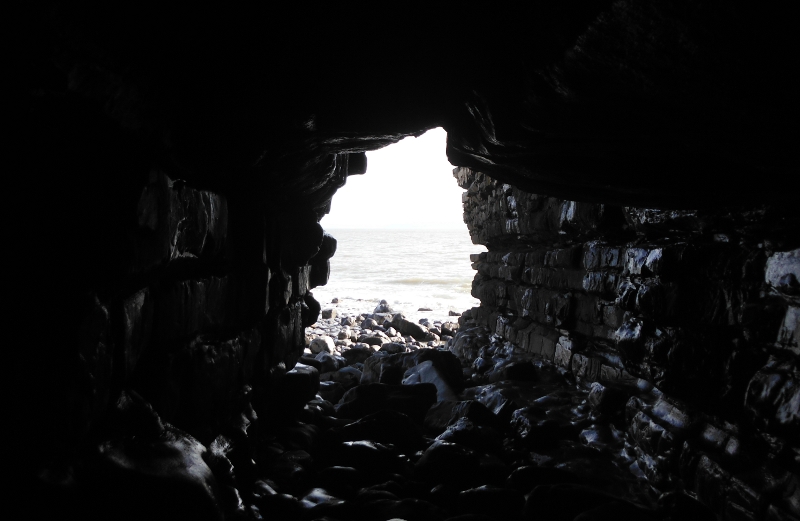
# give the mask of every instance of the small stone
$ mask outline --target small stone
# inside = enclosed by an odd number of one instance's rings
[[[316,355],[316,360],[319,362],[321,367],[319,369],[321,373],[326,373],[336,371],[338,370],[338,364],[336,359],[328,352],[323,351]]]
[[[400,343],[391,342],[387,342],[382,345],[379,350],[381,352],[385,352],[391,354],[401,353],[405,353],[407,350],[405,345]]]
[[[386,300],[381,300],[379,305],[377,306],[373,312],[374,313],[393,313],[393,310]]]
[[[333,308],[329,308],[321,311],[321,317],[324,319],[332,319],[337,317],[337,310]]]
[[[358,338],[358,342],[367,344],[372,345],[380,346],[384,343],[388,342],[388,339],[383,338],[380,336],[373,336],[363,335]]]
[[[339,299],[335,297],[331,300],[331,303],[335,304],[339,303]]]
[[[313,354],[317,354],[321,352],[333,353],[335,350],[335,344],[333,339],[327,335],[323,335],[314,339],[311,343],[310,349]]]
[[[434,311],[431,308],[425,307],[421,307],[416,311],[427,312]]]
[[[367,329],[373,329],[378,326],[378,322],[371,318],[367,318],[362,322],[361,327]]]

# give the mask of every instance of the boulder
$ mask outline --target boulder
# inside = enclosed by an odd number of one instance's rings
[[[345,389],[349,389],[359,384],[362,374],[360,370],[354,367],[346,366],[333,373],[331,376],[332,381],[341,383]]]
[[[339,365],[335,357],[328,352],[322,351],[314,358],[319,362],[320,366],[318,369],[321,373],[324,373],[336,371],[339,369]]]
[[[455,336],[459,329],[459,324],[456,322],[452,322],[448,321],[441,324],[441,335]]]
[[[391,326],[404,335],[409,335],[418,340],[425,340],[428,334],[427,329],[420,325],[407,320],[405,318],[401,312],[392,316]]]
[[[413,420],[417,424],[421,425],[430,406],[436,402],[436,387],[431,384],[403,385],[390,385],[378,383],[370,383],[357,386],[347,391],[340,401],[336,406],[336,414],[338,418],[359,419],[369,414],[387,409],[403,413]]]
[[[383,344],[388,342],[388,339],[377,335],[363,335],[358,338],[358,342],[370,345],[378,346],[382,346]]]
[[[328,309],[323,309],[321,312],[321,317],[324,319],[332,319],[336,318],[338,313],[336,309],[334,308],[326,308]]]
[[[408,350],[404,344],[393,342],[387,342],[382,345],[378,351],[383,352],[390,354],[404,353]]]
[[[415,465],[414,474],[415,478],[431,484],[443,483],[448,484],[458,484],[470,480],[475,474],[480,464],[480,460],[477,453],[462,445],[440,441],[434,441],[425,451]]]
[[[330,336],[324,335],[313,339],[309,347],[312,353],[316,355],[321,352],[332,353],[335,351],[335,342]]]
[[[348,366],[357,363],[362,363],[374,354],[376,353],[375,349],[367,344],[362,343],[360,344],[355,344],[341,354],[347,360]]]
[[[89,462],[91,468],[85,485],[95,492],[91,504],[87,505],[87,510],[97,518],[133,520],[140,519],[169,520],[189,517],[196,520],[221,521],[223,517],[218,498],[218,485],[214,475],[205,460],[212,456],[202,444],[188,434],[161,421],[149,405],[136,395],[123,393],[113,412],[121,421],[116,424],[125,431],[97,445],[96,457]]]
[[[474,514],[490,516],[496,519],[518,519],[522,513],[525,504],[525,500],[522,494],[515,490],[501,487],[489,486],[484,485],[479,487],[467,489],[459,493],[457,510],[465,514]]]
[[[439,434],[444,431],[447,427],[455,423],[461,418],[466,418],[478,425],[483,425],[500,429],[502,428],[502,424],[494,413],[481,403],[473,400],[466,401],[440,401],[432,406],[427,413],[424,422],[424,427],[426,431],[434,434]]]
[[[450,387],[443,373],[430,359],[417,365],[410,368],[404,373],[402,381],[403,385],[411,385],[423,383],[429,383],[435,385],[437,389],[437,401],[458,401],[458,394]]]
[[[344,394],[346,390],[343,384],[334,380],[330,380],[332,381],[320,382],[319,395],[324,399],[332,403],[338,403],[338,402]]]
[[[426,361],[430,361],[445,383],[451,388],[454,393],[459,393],[465,388],[460,363],[451,352],[434,349],[422,349],[408,353],[400,353],[391,355],[380,353],[368,359],[364,362],[363,374],[361,383],[379,382],[390,370],[389,368],[395,368],[394,372],[395,378],[398,374],[401,380],[404,373],[409,369]]]
[[[386,300],[381,300],[378,306],[374,309],[373,313],[391,313],[395,312],[393,310]]]
[[[306,403],[315,397],[320,387],[319,373],[316,368],[298,363],[295,367],[277,380],[269,396],[269,408],[279,414],[291,417],[303,409]]]
[[[536,368],[530,360],[510,358],[512,359],[500,359],[487,374],[490,382],[494,383],[502,380],[535,381],[537,378]]]
[[[490,427],[478,425],[466,418],[462,417],[449,427],[435,439],[437,440],[460,444],[482,453],[498,453],[502,448],[503,437],[500,432]]]
[[[335,434],[339,436],[342,441],[371,440],[381,443],[389,443],[404,450],[413,452],[419,449],[424,442],[418,425],[413,422],[407,415],[390,409],[385,409],[380,411],[367,415],[356,421],[336,430]]]

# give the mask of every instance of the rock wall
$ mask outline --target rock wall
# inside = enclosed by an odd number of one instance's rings
[[[13,468],[19,468],[27,504],[47,509],[53,498],[79,481],[99,449],[110,462],[119,454],[115,439],[152,436],[176,450],[211,451],[219,432],[240,432],[261,412],[262,426],[298,394],[291,384],[308,376],[291,370],[302,348],[302,330],[320,311],[308,289],[325,283],[336,244],[317,224],[347,176],[366,172],[366,153],[440,125],[448,132],[447,154],[453,164],[477,169],[529,191],[593,202],[568,204],[534,196],[494,197],[472,231],[502,257],[485,257],[477,290],[485,304],[475,317],[502,323],[506,335],[528,330],[527,342],[593,374],[606,366],[648,380],[680,398],[682,385],[710,393],[696,405],[706,411],[720,398],[724,419],[750,413],[761,431],[784,441],[796,432],[794,370],[788,357],[796,340],[797,301],[790,269],[797,220],[773,206],[742,211],[690,210],[794,201],[790,181],[796,160],[797,78],[791,73],[793,17],[742,2],[686,6],[666,0],[639,2],[539,2],[520,8],[394,10],[391,15],[336,5],[179,6],[161,2],[112,3],[102,7],[57,1],[25,3],[16,19],[9,103],[22,108],[4,187],[7,230],[8,378]],[[636,211],[602,206],[611,203],[684,210]],[[573,353],[559,329],[576,334]],[[598,258],[583,266],[584,246]]]
[[[669,211],[576,202],[528,193],[466,167],[453,170],[464,192],[464,217],[474,243],[486,245],[489,251],[472,257],[476,271],[472,293],[482,304],[462,317],[462,322],[486,325],[497,335],[559,366],[594,393],[621,392],[630,445],[640,470],[654,488],[663,491],[686,487],[726,519],[785,519],[780,515],[797,515],[800,486],[800,418],[798,404],[800,397],[800,298],[800,238],[797,233],[800,215],[793,207],[774,205],[714,211]]]

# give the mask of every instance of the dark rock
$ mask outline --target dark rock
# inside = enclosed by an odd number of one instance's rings
[[[377,314],[380,313],[394,313],[393,309],[391,307],[386,300],[381,300],[378,306],[374,309],[373,313]]]
[[[458,397],[457,393],[451,388],[445,375],[439,369],[432,360],[428,360],[412,367],[405,371],[402,381],[403,385],[413,385],[423,383],[427,383],[435,385],[437,390],[437,401],[456,401]]]
[[[503,439],[501,433],[491,427],[478,425],[466,418],[462,417],[453,424],[447,427],[445,431],[436,438],[436,440],[459,444],[480,452],[496,452],[500,451]]]
[[[363,335],[358,338],[358,342],[373,346],[381,346],[389,340],[379,336],[375,336]]]
[[[370,480],[377,480],[399,471],[404,472],[405,461],[393,449],[380,443],[366,440],[358,440],[356,441],[347,441],[330,448],[329,453],[324,455],[326,462],[332,466],[341,466],[352,467],[368,475]]]
[[[287,490],[296,493],[307,488],[310,482],[313,460],[309,453],[303,450],[296,450],[292,451],[287,451],[279,455],[269,470],[270,477],[277,483],[281,490]]]
[[[406,345],[404,344],[393,342],[388,342],[381,345],[379,351],[384,352],[390,354],[405,353],[407,350]]]
[[[391,322],[391,326],[404,335],[409,335],[418,340],[425,340],[428,334],[428,330],[419,325],[405,319],[401,313],[393,315]]]
[[[342,384],[347,390],[359,384],[362,376],[361,371],[354,367],[347,366],[340,369],[331,375],[331,380]]]
[[[522,360],[506,359],[497,363],[487,375],[490,382],[494,383],[503,380],[534,381],[537,379],[537,373],[533,364],[528,360]]]
[[[448,315],[451,316],[460,317],[462,314],[451,310],[451,311],[448,312]]]
[[[464,388],[463,377],[459,361],[449,352],[432,349],[423,349],[408,353],[401,353],[393,355],[377,355],[366,360],[363,372],[362,383],[367,383],[379,381],[381,376],[385,371],[384,367],[397,367],[401,375],[409,369],[425,362],[430,361],[445,382],[454,392],[458,393]]]
[[[323,373],[331,372],[339,370],[339,365],[336,359],[328,352],[323,351],[316,355],[315,359],[319,362],[320,366],[319,370]]]
[[[754,375],[748,386],[745,398],[745,408],[755,420],[756,424],[771,431],[789,436],[794,436],[800,433],[800,409],[796,406],[800,401],[800,365],[795,361],[780,362],[777,358],[771,358],[766,365]]]
[[[385,499],[372,501],[364,505],[362,513],[365,519],[401,519],[425,521],[437,521],[443,518],[445,514],[443,511],[433,504],[423,500],[411,498],[397,500]]]
[[[419,426],[412,421],[407,415],[390,409],[385,409],[380,411],[366,415],[357,421],[349,424],[337,430],[337,435],[344,441],[368,440],[391,444],[403,450],[413,452],[419,449],[423,442]]]
[[[490,486],[481,486],[462,491],[459,495],[458,503],[460,511],[465,514],[479,514],[501,519],[516,519],[520,517],[525,503],[523,495],[516,490]]]
[[[428,410],[432,404],[436,402],[436,387],[431,384],[405,385],[395,386],[377,383],[362,384],[346,392],[336,407],[337,417],[341,418],[358,419],[381,410],[388,409],[405,414],[416,423],[421,425]]]
[[[715,515],[710,508],[684,492],[670,492],[661,495],[658,500],[659,511],[665,515],[672,519],[679,519],[685,521],[700,521],[710,519],[714,519]]]
[[[537,516],[555,521],[571,521],[581,514],[587,512],[585,519],[610,519],[606,517],[590,517],[605,511],[612,513],[611,519],[656,519],[648,512],[642,508],[595,489],[579,485],[565,485],[542,485],[535,488],[526,499],[524,514],[526,518],[535,519]],[[592,515],[588,511],[595,511]]]
[[[294,369],[288,372],[279,379],[274,390],[271,400],[272,407],[286,414],[291,415],[302,410],[306,403],[315,397],[320,387],[319,374],[316,368],[301,364],[297,364]]]
[[[338,403],[341,398],[344,394],[346,390],[341,382],[329,381],[320,382],[319,394],[326,400],[332,403]]]
[[[574,521],[598,521],[624,519],[640,519],[644,521],[655,521],[660,518],[655,513],[627,502],[617,501],[613,501],[608,503],[586,510],[574,518]]]
[[[350,499],[354,498],[357,490],[363,486],[366,481],[366,475],[353,467],[337,466],[332,466],[323,469],[318,472],[314,482],[319,486],[329,491],[333,494],[344,499]]]
[[[321,373],[327,371],[323,371],[321,362],[315,357],[307,356],[303,355],[305,356],[301,356],[298,362],[304,365],[314,367],[317,371]]]
[[[88,507],[98,518],[110,516],[122,519],[174,519],[186,514],[196,519],[221,520],[222,516],[218,496],[218,487],[213,473],[203,459],[207,449],[190,436],[166,424],[159,435],[146,434],[102,442],[97,448],[97,456],[93,475],[103,478],[87,483],[97,502]]]
[[[324,516],[339,516],[343,514],[349,513],[349,505],[343,500],[329,494],[327,490],[320,488],[314,488],[306,493],[300,500],[301,507],[307,512],[307,516],[311,518],[318,518]]]
[[[454,424],[461,418],[466,418],[475,424],[500,429],[502,425],[498,417],[481,403],[473,400],[466,401],[440,401],[432,406],[428,411],[425,417],[424,426],[427,432],[438,434],[442,432],[449,426]]]
[[[480,461],[478,454],[466,447],[457,444],[440,441],[435,441],[422,455],[415,465],[415,477],[432,484],[445,483],[457,484],[469,481],[478,469]]]
[[[362,363],[375,353],[373,348],[365,344],[355,344],[349,349],[345,350],[342,355],[347,360],[348,366],[357,363]]]
[[[522,493],[526,494],[535,488],[540,485],[573,484],[584,484],[584,479],[577,475],[562,469],[550,467],[527,466],[523,466],[514,470],[508,477],[506,486]]]
[[[548,417],[545,410],[537,406],[532,406],[516,410],[512,415],[510,427],[519,438],[532,446],[541,448],[554,446],[560,438],[560,428],[559,423]]]
[[[334,308],[329,308],[321,310],[321,318],[326,319],[332,319],[336,318],[338,313],[336,309]]]
[[[257,500],[256,504],[261,512],[268,516],[265,519],[271,518],[288,520],[293,519],[300,519],[304,516],[303,508],[299,500],[288,494],[267,495]]]
[[[309,347],[313,354],[317,354],[322,352],[331,353],[335,352],[335,344],[333,339],[326,335],[324,335],[313,339]]]
[[[444,322],[441,326],[441,334],[449,336],[455,336],[459,329],[459,324],[456,322]]]
[[[720,515],[761,518],[798,516],[794,494],[778,488],[754,500],[752,475],[763,461],[784,468],[787,488],[798,472],[798,218],[793,178],[797,107],[795,85],[785,65],[793,63],[793,17],[740,3],[720,9],[704,3],[676,8],[670,3],[529,3],[515,8],[397,10],[379,24],[363,22],[355,9],[294,4],[191,10],[162,3],[108,4],[101,10],[76,2],[54,2],[46,15],[34,8],[19,17],[25,52],[8,100],[27,115],[19,129],[21,168],[5,184],[9,214],[25,226],[10,226],[8,244],[25,258],[7,270],[11,332],[30,332],[32,348],[9,350],[8,395],[12,476],[22,476],[8,493],[24,506],[80,520],[65,504],[91,504],[97,493],[81,490],[62,505],[48,493],[101,479],[80,448],[142,436],[159,425],[148,412],[130,423],[114,403],[122,389],[136,388],[166,423],[176,424],[204,444],[229,437],[238,481],[252,481],[236,453],[269,452],[246,438],[278,431],[300,413],[321,421],[322,406],[305,406],[310,386],[285,383],[304,347],[303,331],[322,311],[309,290],[327,282],[336,241],[319,225],[339,187],[366,170],[366,153],[442,124],[448,128],[447,154],[463,193],[463,216],[473,242],[489,250],[469,257],[477,272],[471,291],[481,304],[463,313],[460,333],[447,346],[470,367],[484,345],[512,343],[544,365],[554,360],[571,392],[559,395],[542,376],[527,389],[514,385],[469,393],[503,417],[547,395],[547,411],[570,433],[620,433],[629,445],[612,456],[604,448],[593,462],[619,458],[642,481],[632,487],[696,490]],[[637,390],[640,401],[623,420],[599,388],[587,405],[574,382]],[[596,447],[573,446],[575,435],[548,456],[573,466]],[[241,515],[235,486],[222,482],[230,516]],[[402,45],[410,27],[426,37],[426,45]],[[478,38],[454,39],[438,29],[444,25]],[[313,428],[294,425],[300,442],[309,444]],[[249,414],[250,432],[242,419],[250,400],[261,419]],[[432,343],[439,333],[413,328],[419,338]],[[16,493],[34,481],[44,496]],[[378,375],[395,382],[397,370],[390,368]],[[286,508],[298,515],[296,500],[283,498]],[[303,34],[289,54],[283,47]]]
[[[608,414],[612,414],[623,411],[625,404],[628,399],[628,393],[621,389],[603,385],[598,382],[594,382],[591,386],[591,390],[587,398],[588,404],[596,411]]]

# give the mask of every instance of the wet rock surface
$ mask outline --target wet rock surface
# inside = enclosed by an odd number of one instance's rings
[[[335,4],[309,9],[306,4],[188,7],[155,2],[88,4],[56,1],[25,3],[16,22],[9,99],[24,117],[13,126],[12,170],[4,181],[8,208],[7,361],[10,496],[25,518],[373,519],[512,518],[538,511],[584,519],[660,516],[673,519],[796,519],[798,515],[798,223],[793,175],[796,164],[797,74],[793,74],[795,19],[778,9],[741,3],[680,5],[673,2],[536,2],[516,7],[394,9],[391,15]],[[479,307],[461,314],[420,324],[375,301],[351,317],[310,293],[328,281],[337,241],[319,226],[338,188],[367,170],[367,153],[439,125],[448,132],[447,154],[465,191],[465,219],[474,239],[490,251],[474,258]],[[421,429],[421,446],[406,446],[368,422],[380,417],[417,440],[408,422]],[[442,350],[458,358],[461,381],[444,355],[417,360],[417,352]],[[470,474],[420,470],[437,457]]]

